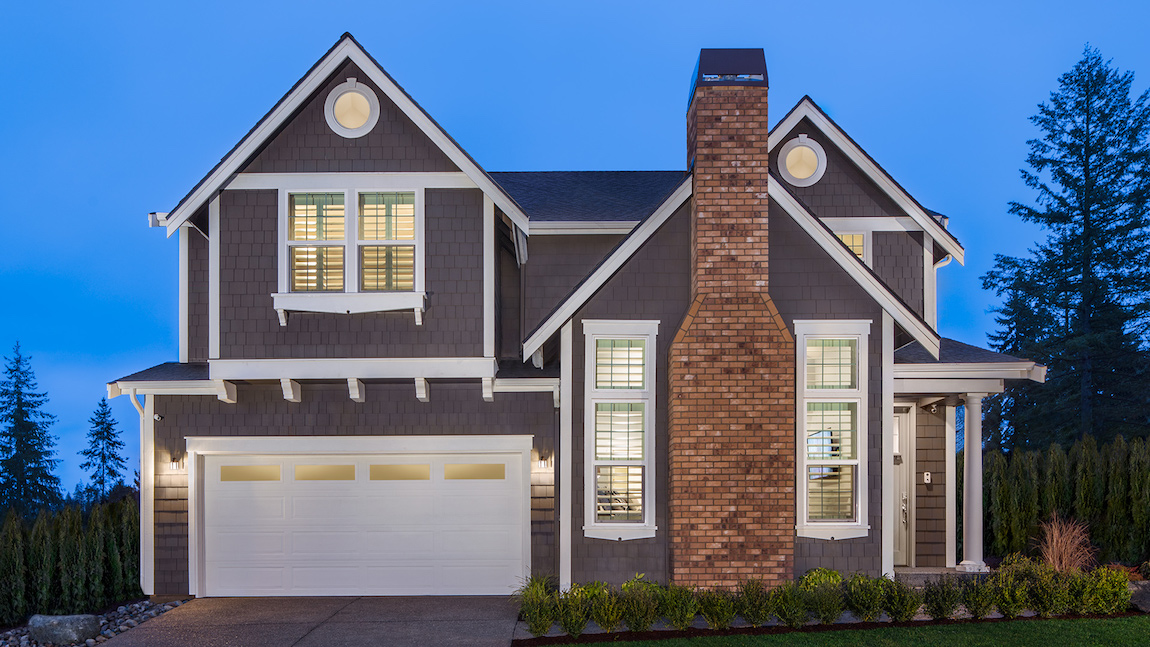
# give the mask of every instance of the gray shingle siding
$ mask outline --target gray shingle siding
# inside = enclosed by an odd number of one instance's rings
[[[447,172],[460,170],[354,63],[348,61],[329,77],[272,139],[241,171],[251,173],[387,172]],[[328,126],[324,113],[324,104],[331,89],[346,81],[349,76],[371,88],[379,99],[381,115],[371,132],[359,138],[349,139],[336,134]]]
[[[623,235],[535,235],[529,239],[529,257],[524,269],[526,280],[524,337],[535,329],[552,310],[622,239]]]
[[[769,233],[770,265],[770,294],[781,314],[792,330],[795,319],[871,319],[868,364],[868,467],[867,481],[870,534],[863,538],[832,541],[797,537],[795,547],[795,575],[801,575],[811,568],[821,566],[845,572],[863,572],[879,576],[881,568],[881,420],[882,322],[880,306],[776,204],[772,202]]]
[[[638,573],[645,573],[648,580],[665,582],[669,579],[667,406],[668,400],[668,350],[689,305],[689,262],[690,202],[674,214],[577,314],[573,321],[572,395],[573,431],[572,479],[573,509],[572,565],[574,581],[581,582],[598,580],[619,583]],[[582,324],[583,319],[627,319],[660,321],[655,352],[657,381],[655,433],[656,505],[655,516],[659,534],[654,538],[619,542],[584,538],[582,530],[584,515],[584,387],[585,363]]]
[[[873,270],[914,312],[924,317],[924,258],[921,232],[874,232],[872,246]]]
[[[303,384],[301,403],[287,403],[278,384],[239,384],[237,404],[225,404],[214,398],[197,396],[156,396],[155,411],[165,419],[155,424],[156,498],[155,537],[156,595],[182,595],[188,593],[187,564],[187,474],[170,474],[168,466],[172,453],[185,454],[187,436],[375,435],[534,434],[534,448],[548,455],[555,450],[558,416],[551,393],[499,393],[491,403],[482,400],[479,383],[430,382],[431,403],[417,402],[411,383],[367,383],[365,403],[351,401],[345,384]],[[545,478],[539,478],[540,485],[533,488],[532,557],[535,571],[555,572],[553,503],[549,505]]]
[[[345,357],[482,357],[482,258],[482,193],[476,189],[427,189],[426,194],[426,284],[428,309],[424,314],[422,327],[416,325],[411,311],[346,315],[315,313],[291,313],[286,327],[280,325],[270,294],[277,292],[277,191],[225,191],[221,199],[220,356],[227,359]]]

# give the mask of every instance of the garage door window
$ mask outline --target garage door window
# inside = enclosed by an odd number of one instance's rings
[[[225,465],[220,467],[220,480],[227,482],[252,481],[280,481],[280,465]]]
[[[430,464],[384,464],[382,465],[369,465],[369,479],[375,481],[416,480],[430,480]]]
[[[295,479],[298,481],[355,481],[355,465],[295,465]]]
[[[501,463],[495,464],[482,464],[468,463],[466,464],[445,464],[444,469],[444,478],[450,480],[503,480],[506,476],[505,465]]]

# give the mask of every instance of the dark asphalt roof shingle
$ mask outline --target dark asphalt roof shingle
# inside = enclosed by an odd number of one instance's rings
[[[686,178],[685,171],[549,171],[545,172],[494,172],[488,173],[523,209],[531,221],[589,222],[639,221],[650,215]]]
[[[1009,363],[1030,361],[984,349],[946,338],[942,338],[940,344],[940,358],[936,361],[925,348],[916,341],[895,351],[894,356],[895,364],[954,364],[977,363]]]
[[[157,381],[161,382],[168,381],[185,381],[206,380],[210,379],[208,362],[191,362],[187,363],[167,362],[162,364],[137,372],[114,381],[114,382],[129,381],[134,382]]]

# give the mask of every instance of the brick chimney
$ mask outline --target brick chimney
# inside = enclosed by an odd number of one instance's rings
[[[793,577],[795,522],[795,343],[769,295],[768,187],[768,84],[762,49],[703,49],[700,55],[687,114],[687,152],[694,185],[691,232],[692,304],[670,348],[670,417],[669,427],[671,578],[676,583],[710,588],[731,588],[750,576],[777,583]]]

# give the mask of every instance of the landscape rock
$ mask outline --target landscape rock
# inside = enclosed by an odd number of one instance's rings
[[[1132,593],[1131,604],[1144,613],[1150,613],[1150,581],[1144,581],[1140,582],[1131,582],[1129,585]]]
[[[50,643],[63,645],[85,641],[100,634],[100,623],[95,615],[71,615],[59,616],[38,614],[31,617],[28,625],[29,631],[28,635],[31,640],[42,643]]]

